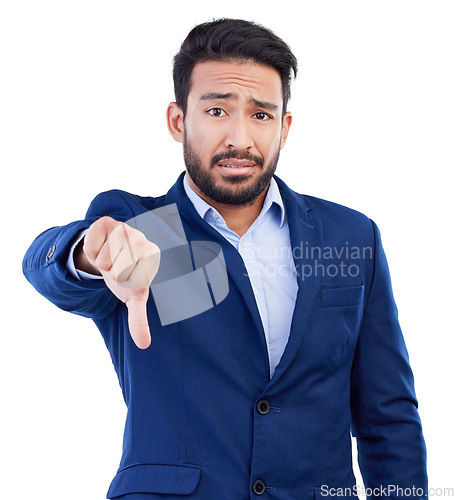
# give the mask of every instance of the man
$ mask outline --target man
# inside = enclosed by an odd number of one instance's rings
[[[194,27],[174,59],[175,101],[168,106],[167,119],[170,135],[183,145],[186,170],[164,197],[144,198],[121,191],[104,192],[94,199],[84,220],[48,230],[36,239],[24,258],[24,274],[37,290],[59,307],[93,319],[102,334],[113,361],[128,409],[122,460],[106,496],[126,500],[177,499],[183,496],[196,499],[237,500],[260,497],[281,500],[307,500],[328,495],[348,497],[355,494],[350,429],[357,439],[359,463],[366,487],[375,495],[424,497],[427,490],[425,447],[409,363],[394,304],[387,265],[377,226],[364,215],[336,204],[295,193],[274,174],[293,119],[287,110],[291,76],[297,72],[297,62],[289,47],[269,30],[244,20],[223,19]]]

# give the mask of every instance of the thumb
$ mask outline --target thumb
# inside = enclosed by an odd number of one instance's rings
[[[128,322],[130,334],[137,347],[141,349],[145,349],[149,347],[151,343],[151,336],[147,317],[146,306],[149,293],[149,288],[147,288],[137,295],[131,297],[126,304],[128,309]]]

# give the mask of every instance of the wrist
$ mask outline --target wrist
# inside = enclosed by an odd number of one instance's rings
[[[96,266],[93,266],[88,260],[83,248],[85,237],[83,237],[79,242],[76,247],[73,254],[74,262],[76,269],[90,274],[101,276],[101,274]]]

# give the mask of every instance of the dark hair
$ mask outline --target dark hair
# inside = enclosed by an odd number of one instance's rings
[[[276,70],[281,77],[283,96],[283,116],[286,111],[287,105],[290,96],[291,70],[295,78],[297,71],[297,61],[287,44],[270,30],[256,23],[238,19],[229,19],[223,18],[198,25],[190,31],[174,58],[173,74],[175,99],[185,115],[187,108],[187,100],[191,85],[191,77],[194,66],[199,62],[211,60],[226,61],[251,61],[268,66]]]

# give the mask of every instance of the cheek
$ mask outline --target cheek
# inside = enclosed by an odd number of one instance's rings
[[[258,150],[262,156],[266,159],[270,161],[271,158],[275,156],[277,152],[280,148],[281,136],[280,132],[276,133],[274,130],[274,132],[260,138],[256,143]]]
[[[216,151],[210,141],[208,137],[199,131],[187,135],[187,140],[192,150],[196,155],[203,168],[206,168],[210,163],[212,157]]]
[[[193,135],[194,139],[193,138],[193,143],[199,151],[203,152],[207,150],[213,142],[213,139],[211,135],[209,130],[206,130],[201,127],[196,130]]]
[[[202,123],[197,124],[191,123],[186,130],[188,139],[193,149],[195,150],[202,160],[209,161],[216,152],[219,151],[221,142],[219,136],[214,129],[214,127],[209,127]]]

